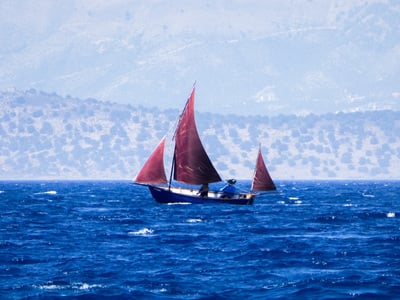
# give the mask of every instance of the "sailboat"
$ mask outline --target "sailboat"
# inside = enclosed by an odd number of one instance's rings
[[[270,176],[263,159],[260,146],[257,158],[251,189],[247,192],[235,192],[228,195],[225,192],[218,190],[213,191],[208,189],[208,184],[223,181],[211,161],[201,142],[196,126],[194,108],[195,86],[194,86],[178,122],[173,139],[175,141],[170,178],[167,179],[164,166],[164,152],[166,137],[164,136],[133,180],[133,183],[147,186],[151,194],[156,201],[160,203],[221,203],[247,205],[253,204],[256,196],[262,191],[276,190],[275,185]],[[200,191],[198,185],[202,185]]]

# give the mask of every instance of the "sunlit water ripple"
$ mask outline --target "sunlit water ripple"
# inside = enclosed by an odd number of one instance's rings
[[[127,182],[0,182],[0,299],[68,298],[119,299],[282,299],[292,298],[319,299],[395,299],[400,293],[400,182],[278,182],[278,192],[260,196],[253,206],[213,205],[160,205],[155,202],[144,187],[132,185]]]

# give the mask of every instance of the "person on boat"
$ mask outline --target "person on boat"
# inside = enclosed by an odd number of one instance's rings
[[[201,197],[203,198],[208,197],[208,193],[209,189],[207,182],[206,184],[202,184],[202,185],[198,193],[200,196]]]
[[[228,181],[227,179],[227,184],[225,186],[220,189],[221,194],[222,192],[221,198],[231,198],[235,195],[236,191],[236,187],[234,186],[236,182],[236,180],[234,179],[229,179]]]

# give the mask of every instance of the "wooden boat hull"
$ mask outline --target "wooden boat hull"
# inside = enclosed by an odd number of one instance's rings
[[[148,186],[153,198],[159,203],[169,204],[167,203],[197,204],[216,203],[225,204],[248,205],[252,205],[254,201],[256,195],[249,193],[244,193],[238,194],[231,198],[224,198],[222,193],[214,192],[209,192],[208,197],[200,197],[197,195],[197,191],[184,188],[173,188],[154,186]]]

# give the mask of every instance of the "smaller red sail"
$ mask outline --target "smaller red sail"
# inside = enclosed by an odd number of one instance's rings
[[[164,165],[164,161],[163,156],[164,158],[165,136],[160,142],[148,159],[142,168],[133,180],[134,182],[148,184],[158,184],[167,183],[167,179],[165,173]]]
[[[276,187],[266,167],[261,151],[261,147],[260,147],[257,158],[253,181],[252,183],[251,190],[264,191],[272,190],[276,190]]]

